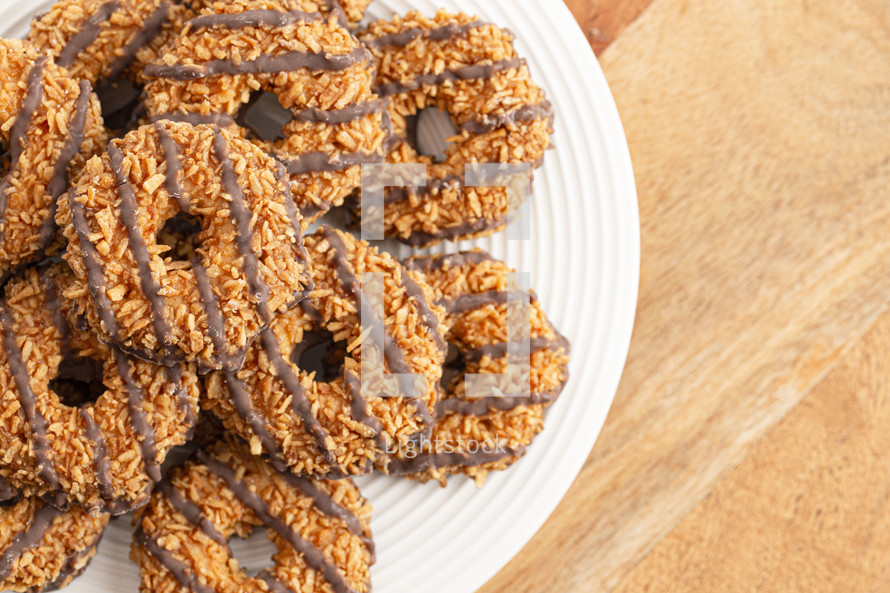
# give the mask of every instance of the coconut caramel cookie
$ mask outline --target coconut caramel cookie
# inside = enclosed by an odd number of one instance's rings
[[[485,376],[505,373],[509,353],[518,351],[519,343],[508,342],[507,321],[509,303],[520,301],[530,296],[517,291],[510,281],[512,270],[479,249],[447,256],[429,256],[409,259],[405,263],[410,269],[421,272],[436,292],[438,304],[446,310],[447,339],[450,347],[442,383],[443,395],[437,406],[437,421],[431,437],[417,449],[403,449],[390,461],[387,471],[423,481],[435,479],[444,485],[449,474],[462,473],[473,478],[481,485],[488,472],[504,470],[521,457],[543,427],[546,410],[558,397],[568,378],[569,344],[556,330],[547,318],[535,296],[531,293],[528,311],[529,337],[528,393],[509,392],[480,397],[467,392],[467,377],[471,375]]]
[[[335,3],[292,0],[235,0],[227,3],[217,2],[197,11],[154,63],[144,69],[147,112],[154,120],[165,119],[198,123],[211,121],[249,137],[251,130],[235,123],[265,93],[273,94],[286,119],[272,139],[253,135],[255,142],[284,163],[293,186],[292,190],[305,222],[312,221],[361,186],[361,164],[382,161],[387,130],[384,124],[385,104],[374,95],[371,55],[337,17],[343,12],[316,12]]]
[[[206,452],[200,450],[193,460],[174,470],[155,492],[150,503],[138,513],[131,557],[140,566],[141,592],[189,590],[202,593],[230,591],[299,591],[303,593],[364,593],[370,590],[370,566],[375,560],[369,525],[371,508],[350,480],[314,480],[279,471],[262,458],[251,455],[247,446],[230,437]],[[232,536],[247,537],[256,527],[266,527],[277,551],[273,557],[273,566],[250,578],[233,558],[229,543]]]
[[[109,144],[106,155],[89,160],[79,183],[60,201],[57,219],[70,245],[65,256],[77,278],[65,295],[77,302],[91,326],[127,352],[161,364],[196,361],[202,369],[238,369],[248,346],[277,313],[297,304],[311,285],[300,229],[300,221],[282,165],[254,145],[215,126],[162,121],[142,127]]]
[[[89,513],[79,506],[74,506],[65,511],[49,506],[40,498],[19,496],[14,499],[0,504],[0,584],[2,590],[35,593],[63,588],[82,572],[96,553],[98,544],[109,521],[109,515],[105,513]]]
[[[251,442],[254,453],[266,452],[279,467],[288,466],[299,473],[321,476],[355,475],[368,472],[391,444],[404,444],[430,432],[445,352],[440,310],[430,305],[433,293],[422,279],[407,272],[398,261],[347,234],[325,226],[305,240],[309,250],[315,290],[301,306],[284,314],[265,330],[249,352],[244,367],[238,373],[215,373],[209,377],[203,406],[221,418],[227,427]],[[368,273],[380,274],[383,303],[375,302],[362,276]],[[307,363],[307,351],[329,342],[328,355],[317,370]],[[362,338],[374,325],[385,352],[362,346]],[[400,394],[383,384],[393,372],[412,379],[400,379]],[[370,356],[379,364],[372,369]]]
[[[58,264],[38,270],[33,268],[8,283],[0,307],[0,327],[3,336],[0,351],[0,406],[4,411],[0,425],[0,477],[27,496],[41,495],[59,508],[76,501],[89,509],[100,509],[119,514],[146,502],[151,486],[161,478],[160,466],[170,448],[187,442],[197,417],[199,389],[196,371],[191,366],[161,367],[133,359],[84,330],[71,304],[61,296],[75,280],[66,265]]]
[[[0,40],[0,71],[4,80],[0,86],[0,142],[9,152],[0,162],[0,247],[0,277],[7,277],[18,268],[41,257],[57,237],[54,218],[58,197],[66,190],[70,179],[75,177],[87,158],[99,152],[105,141],[105,134],[99,105],[88,82],[78,82],[61,70],[45,55],[41,55],[27,42],[15,40]]]
[[[440,11],[431,19],[417,12],[373,23],[357,35],[373,54],[377,69],[376,92],[390,102],[388,110],[394,137],[389,144],[388,163],[426,163],[429,180],[426,187],[392,188],[386,189],[384,218],[385,234],[419,247],[445,240],[455,240],[491,234],[505,228],[520,208],[532,169],[543,162],[544,153],[551,145],[553,110],[542,89],[533,81],[526,61],[517,55],[511,32],[470,16]],[[416,146],[417,117],[427,107],[448,113],[456,129],[440,162],[420,153]],[[487,187],[482,174],[475,187],[467,178],[466,166],[475,163],[527,165],[526,180],[505,177]],[[506,188],[515,183],[512,193]]]

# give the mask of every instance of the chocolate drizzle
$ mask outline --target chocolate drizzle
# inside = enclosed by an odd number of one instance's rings
[[[239,480],[234,470],[224,463],[199,451],[197,457],[215,475],[224,480],[236,498],[255,513],[260,520],[287,541],[303,558],[307,565],[321,574],[335,593],[358,593],[349,584],[339,568],[334,564],[317,548],[310,542],[306,540],[282,518],[273,514],[267,502],[244,482]]]
[[[196,414],[182,381],[182,368],[178,366],[169,366],[165,367],[168,384],[172,385],[177,396],[177,405],[179,409],[183,414],[183,418],[182,423],[189,428],[189,437],[191,434],[191,430],[195,427],[197,420]]]
[[[16,536],[0,558],[0,582],[5,581],[10,575],[15,564],[21,557],[25,550],[31,549],[39,544],[55,518],[61,515],[62,511],[46,505],[35,512],[26,530]]]
[[[494,74],[504,71],[521,68],[527,62],[523,59],[515,58],[502,60],[486,65],[472,65],[444,71],[438,74],[433,73],[421,75],[411,80],[403,82],[395,81],[381,85],[378,89],[378,94],[383,97],[387,97],[416,90],[426,85],[439,85],[450,82],[490,79]]]
[[[509,354],[526,354],[523,342],[501,342],[481,346],[463,353],[465,360],[472,362],[478,362],[484,358],[501,358]],[[531,338],[529,342],[529,348],[530,352],[534,352],[546,349],[552,349],[567,348],[567,341],[561,336],[556,340],[545,337],[539,337]]]
[[[472,467],[496,462],[513,457],[522,456],[525,451],[524,447],[515,449],[502,447],[492,452],[487,452],[480,450],[475,453],[425,453],[410,459],[391,459],[387,467],[387,472],[391,475],[400,475],[416,473],[453,466]]]
[[[410,235],[406,238],[400,237],[400,240],[411,246],[420,247],[433,243],[440,240],[450,240],[473,235],[505,226],[511,222],[512,217],[509,216],[491,220],[484,218],[444,227],[435,232],[412,231]]]
[[[106,331],[115,341],[119,341],[119,330],[116,319],[106,292],[106,284],[103,270],[96,247],[89,238],[90,232],[84,212],[84,206],[77,200],[72,187],[68,195],[73,224],[80,246],[81,258],[88,275],[88,290],[96,306],[98,316]]]
[[[345,108],[333,110],[325,110],[314,108],[308,108],[300,110],[293,115],[293,120],[298,122],[309,123],[322,123],[330,125],[349,123],[380,112],[388,105],[388,101],[377,99],[353,104]]]
[[[276,10],[264,9],[256,9],[230,14],[223,13],[202,15],[187,21],[186,25],[191,25],[192,29],[220,27],[230,29],[238,29],[248,27],[258,27],[263,26],[275,28],[284,27],[304,22],[318,21],[324,17],[319,13],[311,13],[295,10],[285,12]]]
[[[250,427],[252,431],[260,440],[262,446],[271,459],[273,465],[278,469],[282,470],[287,467],[275,440],[266,428],[265,419],[252,407],[251,397],[243,383],[234,372],[225,372],[223,376],[234,407],[237,413]]]
[[[553,110],[551,103],[545,102],[538,104],[526,105],[503,114],[495,115],[482,115],[478,118],[464,122],[459,127],[459,131],[464,131],[474,134],[485,134],[505,127],[509,127],[543,118],[552,120]]]
[[[107,149],[120,200],[120,215],[128,235],[128,243],[136,263],[140,286],[144,295],[149,302],[155,336],[161,348],[167,351],[168,356],[172,356],[171,337],[172,330],[164,315],[166,300],[160,293],[161,288],[153,277],[150,264],[151,258],[139,227],[137,204],[134,191],[127,174],[123,169],[124,155],[115,142],[110,142]]]
[[[110,475],[110,462],[103,435],[94,417],[94,408],[80,408],[79,413],[84,422],[86,438],[91,442],[93,457],[93,464],[96,480],[101,497],[107,504],[114,503],[115,497],[113,485]]]
[[[225,337],[225,322],[220,312],[218,300],[214,292],[206,271],[200,261],[196,259],[191,262],[191,266],[194,273],[202,307],[205,313],[208,331],[215,353],[215,359],[223,366],[228,367],[227,362],[236,362],[228,360]]]
[[[492,290],[480,293],[471,293],[463,294],[456,298],[452,299],[442,299],[437,303],[443,307],[448,314],[459,314],[474,310],[489,305],[503,305],[511,302],[522,301],[527,297],[527,293],[522,291],[505,291]]]
[[[120,1],[114,0],[100,5],[97,10],[85,20],[80,30],[67,41],[55,60],[58,65],[67,68],[72,65],[79,55],[98,37],[102,24],[110,19],[112,14],[120,8]]]
[[[478,20],[462,25],[451,23],[437,28],[427,29],[419,27],[414,27],[399,32],[382,35],[378,37],[362,40],[369,49],[376,50],[394,47],[405,47],[415,40],[420,39],[428,39],[432,41],[445,41],[462,36],[474,29],[483,27],[490,24],[484,21]]]
[[[330,437],[315,415],[312,411],[312,406],[299,379],[287,361],[282,357],[276,335],[269,329],[265,329],[261,335],[262,348],[274,367],[279,378],[288,390],[292,396],[291,407],[294,413],[302,420],[305,431],[315,439],[317,449],[321,454],[326,464],[334,471],[338,469],[337,459],[326,443]]]
[[[14,120],[9,135],[9,147],[10,171],[0,182],[0,226],[0,242],[5,238],[7,212],[12,171],[17,165],[24,150],[27,132],[43,98],[44,88],[42,80],[48,56],[39,56],[29,72],[27,79],[27,89],[21,107]]]
[[[243,259],[243,266],[250,292],[257,301],[257,307],[262,318],[267,324],[273,320],[268,301],[268,287],[261,277],[257,257],[252,247],[253,232],[250,225],[252,217],[245,200],[243,190],[238,181],[238,176],[228,155],[228,149],[226,141],[218,126],[215,130],[213,143],[215,155],[222,167],[222,183],[224,191],[230,198],[229,207],[231,216],[236,226],[236,242],[239,252]]]
[[[184,497],[180,490],[166,480],[159,483],[158,488],[173,508],[184,517],[186,521],[196,526],[209,538],[221,546],[228,548],[228,539],[221,534],[213,523],[202,512],[198,504]]]
[[[295,51],[272,55],[262,55],[254,60],[236,62],[230,59],[211,60],[202,64],[151,64],[144,69],[145,77],[156,78],[167,78],[175,80],[191,80],[207,78],[222,75],[247,74],[272,74],[295,71],[304,68],[311,70],[335,71],[343,71],[357,64],[370,60],[370,53],[364,48],[356,48],[346,54],[333,54]]]
[[[45,418],[37,406],[37,397],[30,383],[30,374],[16,340],[12,317],[9,312],[6,301],[0,303],[0,320],[3,332],[3,345],[7,355],[9,370],[15,382],[21,407],[31,432],[31,448],[37,461],[37,473],[47,484],[51,490],[56,491],[60,489],[60,484],[54,463],[49,454],[51,448],[47,439],[47,426]]]
[[[368,163],[379,163],[384,159],[380,154],[350,153],[342,153],[335,157],[326,152],[316,151],[306,153],[295,158],[277,157],[285,166],[289,175],[300,175],[310,173],[340,171],[351,167]]]
[[[441,256],[427,256],[410,258],[402,262],[408,269],[416,270],[424,273],[428,273],[432,271],[468,265],[477,265],[487,261],[494,261],[491,255],[483,251],[467,251],[463,252]]]
[[[166,165],[165,180],[165,188],[169,196],[176,200],[182,212],[189,213],[189,201],[183,190],[178,178],[182,171],[182,167],[179,157],[179,149],[177,144],[173,139],[165,127],[159,123],[155,123],[155,127],[159,137],[159,142]]]
[[[163,567],[167,569],[170,573],[182,587],[196,593],[215,593],[215,589],[201,582],[194,571],[170,551],[163,548],[155,539],[144,532],[141,526],[134,533],[134,542],[143,548],[157,560]]]
[[[117,365],[118,374],[124,385],[127,393],[127,406],[130,418],[130,422],[139,439],[139,444],[144,462],[146,474],[154,482],[160,481],[161,476],[156,445],[156,436],[154,428],[148,423],[146,413],[143,407],[143,393],[132,377],[129,366],[129,360],[122,352],[112,347]]]
[[[164,0],[153,13],[146,18],[142,26],[123,48],[119,56],[111,63],[108,74],[103,80],[100,86],[106,82],[114,80],[126,70],[134,60],[139,50],[150,43],[158,34],[168,18],[170,7],[170,1]]]
[[[429,333],[440,352],[447,352],[447,345],[444,339],[439,332],[439,322],[438,318],[432,310],[423,292],[418,284],[404,270],[402,273],[402,282],[408,296],[414,300],[420,316]]]

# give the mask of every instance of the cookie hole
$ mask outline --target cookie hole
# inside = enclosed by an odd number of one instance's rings
[[[248,577],[256,577],[265,570],[274,565],[272,557],[278,551],[268,536],[267,530],[255,528],[247,538],[233,537],[228,541],[233,556],[238,562],[239,567],[246,572]]]
[[[444,162],[449,145],[448,139],[456,135],[456,129],[449,115],[435,107],[428,107],[408,119],[408,127],[407,134],[414,148],[422,155],[431,157],[435,163]]]
[[[462,379],[466,372],[466,360],[458,348],[453,343],[448,343],[448,347],[441,377],[440,384],[443,390],[448,391],[452,389]]]
[[[121,136],[132,128],[144,109],[142,101],[142,88],[125,79],[121,79],[102,85],[95,90],[100,103],[103,120],[106,126],[116,136]]]
[[[236,122],[249,130],[259,139],[269,141],[284,139],[283,127],[293,119],[293,115],[290,110],[282,106],[277,96],[273,93],[258,91],[251,95],[250,100],[241,109],[236,117]]]
[[[97,400],[106,390],[103,381],[103,362],[92,358],[76,356],[67,356],[61,361],[56,377],[49,382],[49,387],[59,398],[64,405],[75,407],[80,407]]]
[[[346,342],[335,342],[333,334],[325,330],[318,330],[304,333],[304,338],[302,342],[295,345],[291,355],[291,360],[302,370],[307,373],[315,373],[315,381],[323,383],[331,382],[340,376],[346,354]]]
[[[157,245],[166,245],[170,249],[163,254],[164,258],[168,258],[174,261],[191,261],[199,256],[198,251],[200,245],[199,234],[202,229],[199,219],[192,215],[182,212],[167,221],[157,235]]]

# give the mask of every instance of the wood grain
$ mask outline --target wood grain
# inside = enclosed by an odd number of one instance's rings
[[[761,0],[716,3],[706,0],[657,0],[602,54],[601,61],[622,115],[634,163],[640,199],[643,257],[638,315],[628,365],[607,423],[581,475],[548,524],[483,591],[605,591],[613,588],[712,491],[764,435],[809,395],[814,398],[826,377],[887,309],[890,302],[890,202],[887,198],[890,185],[890,10],[883,0],[783,3]]]
[[[579,25],[583,30],[596,54],[599,55],[631,23],[632,23],[653,0],[566,0],[566,3],[574,15]]]

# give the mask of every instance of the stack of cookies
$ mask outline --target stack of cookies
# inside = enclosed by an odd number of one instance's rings
[[[360,26],[368,0],[62,0],[33,22],[28,40],[0,40],[0,137],[4,146],[0,187],[0,330],[0,587],[20,592],[64,587],[87,566],[111,517],[133,512],[133,560],[139,564],[143,591],[369,591],[374,551],[370,528],[371,508],[350,478],[374,472],[445,484],[451,474],[465,474],[481,485],[489,471],[505,470],[524,454],[566,382],[569,344],[550,323],[534,295],[507,265],[478,250],[401,261],[351,232],[331,226],[328,211],[344,210],[360,218],[363,165],[416,165],[429,172],[423,185],[384,189],[383,234],[417,247],[502,232],[522,206],[508,186],[467,183],[466,165],[481,163],[537,168],[551,142],[553,111],[505,29],[463,14],[409,15]],[[266,527],[277,550],[272,566],[251,577],[234,561],[229,539],[249,536],[255,527]],[[447,113],[455,130],[441,155],[419,149],[418,127],[429,108]],[[168,458],[174,449],[190,455],[179,464]]]

